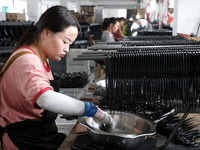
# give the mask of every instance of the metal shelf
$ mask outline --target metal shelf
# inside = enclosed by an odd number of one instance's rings
[[[8,46],[10,47],[4,46],[6,47],[0,47],[0,54],[8,53],[12,53],[14,51],[15,47],[13,46]]]
[[[28,21],[21,21],[23,22],[17,21],[0,21],[0,26],[14,26],[25,25],[29,25],[33,23],[34,22]]]

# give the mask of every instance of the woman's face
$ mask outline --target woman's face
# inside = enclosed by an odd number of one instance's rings
[[[42,47],[44,54],[47,58],[50,58],[57,61],[60,61],[62,57],[64,57],[69,50],[69,46],[73,43],[78,35],[78,31],[77,27],[71,26],[66,28],[65,29],[65,30],[61,32],[55,33],[51,32],[50,30],[46,31],[45,35],[44,36],[43,35],[44,39],[42,43]]]
[[[112,33],[114,33],[118,30],[119,24],[118,20],[116,24],[113,24],[112,31]]]
[[[123,27],[125,22],[126,21],[121,20],[119,23],[121,27]]]

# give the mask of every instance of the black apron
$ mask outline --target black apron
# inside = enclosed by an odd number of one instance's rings
[[[10,124],[4,128],[0,126],[1,132],[0,130],[1,141],[2,139],[2,134],[7,133],[9,137],[17,147],[21,150],[57,150],[62,143],[66,137],[66,135],[62,133],[58,133],[58,131],[57,127],[55,123],[55,119],[57,118],[57,114],[47,111],[46,110],[44,116],[46,117],[42,120],[27,120],[19,122],[13,123],[15,124]]]
[[[17,147],[21,150],[57,150],[62,143],[66,137],[66,135],[58,132],[55,122],[55,119],[57,115],[50,112],[47,112],[47,116],[51,116],[52,117],[47,117],[43,120],[26,120],[21,122],[17,122],[13,124],[10,124],[4,128],[1,127],[2,131],[1,130],[2,135],[4,132],[8,134],[9,137]]]
[[[7,133],[9,137],[12,141],[19,149],[20,150],[57,150],[62,143],[66,137],[66,135],[62,133],[58,133],[58,131],[57,127],[55,123],[55,119],[57,118],[57,114],[47,111],[45,111],[44,118],[41,120],[27,120],[8,125],[4,128],[0,126],[0,134],[1,144],[2,142],[3,143],[2,139],[3,133]],[[57,92],[60,89],[55,87],[58,87],[59,82],[51,81],[50,80],[51,85],[54,89],[54,86]]]

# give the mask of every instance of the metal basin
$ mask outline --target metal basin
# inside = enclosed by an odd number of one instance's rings
[[[109,132],[107,132],[100,130],[99,125],[90,117],[82,118],[79,122],[88,128],[89,134],[92,140],[97,144],[104,146],[116,147],[118,149],[123,149],[123,150],[127,149],[131,149],[135,147],[139,144],[144,141],[147,136],[155,135],[156,131],[156,123],[154,122],[141,117],[135,114],[132,114],[120,112],[111,112],[110,115],[112,116],[116,123],[116,125],[115,129]]]

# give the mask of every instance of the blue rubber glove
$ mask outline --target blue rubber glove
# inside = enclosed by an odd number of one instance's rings
[[[96,113],[97,112],[97,108],[93,103],[87,102],[84,101],[85,105],[85,113],[84,111],[83,116],[93,117]]]

